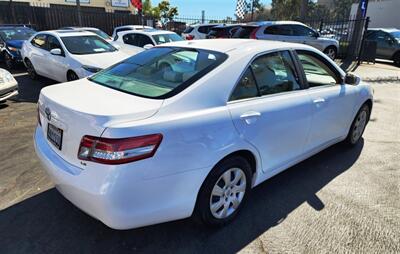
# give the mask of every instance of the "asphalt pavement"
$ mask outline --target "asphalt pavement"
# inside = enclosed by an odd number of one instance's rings
[[[43,78],[33,83],[22,69],[14,73],[20,85],[20,97],[0,106],[0,253],[210,253],[400,253],[400,82],[382,83],[374,81],[375,99],[371,120],[360,143],[352,149],[340,145],[335,145],[263,183],[254,189],[248,202],[235,221],[223,228],[215,229],[205,228],[188,219],[131,230],[119,231],[111,229],[77,209],[57,192],[42,168],[34,152],[32,137],[36,121],[36,102],[41,88],[55,82]]]

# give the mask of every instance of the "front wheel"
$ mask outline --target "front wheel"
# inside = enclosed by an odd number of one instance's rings
[[[324,51],[324,52],[327,56],[333,60],[336,59],[337,53],[337,49],[335,47],[331,46],[329,47],[327,47]]]
[[[25,63],[29,77],[34,80],[38,79],[38,75],[35,70],[33,65],[29,59],[27,59],[26,58]]]
[[[11,56],[7,53],[4,53],[4,59],[6,66],[8,70],[12,70],[15,66],[15,63]]]
[[[79,79],[78,75],[74,72],[73,71],[69,71],[67,74],[67,81],[72,81],[77,80]]]
[[[354,146],[358,143],[362,136],[369,119],[370,113],[370,109],[368,105],[364,104],[358,112],[351,126],[350,130],[346,139],[345,142],[347,145]]]
[[[223,225],[231,221],[238,213],[250,192],[251,180],[251,167],[248,161],[242,157],[237,156],[228,158],[217,164],[206,179],[200,190],[196,206],[195,214],[198,219],[205,224],[213,226],[218,226]]]
[[[400,52],[396,53],[393,60],[394,60],[394,64],[399,67],[400,67]]]

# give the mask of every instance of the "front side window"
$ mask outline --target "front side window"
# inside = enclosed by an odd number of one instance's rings
[[[152,36],[156,43],[157,44],[161,44],[171,42],[177,41],[181,41],[183,40],[179,35],[175,34],[157,34]]]
[[[279,93],[283,92],[296,90],[300,89],[300,85],[298,81],[290,55],[289,51],[283,51],[281,52],[277,52],[265,55],[258,58],[250,65],[252,69],[261,94],[261,95],[265,95]]]
[[[293,35],[298,36],[315,37],[316,37],[316,32],[309,28],[304,26],[298,25],[293,25],[292,27],[293,31]]]
[[[340,83],[340,79],[332,66],[328,63],[321,58],[310,52],[304,51],[298,51],[297,53],[305,74],[309,87],[315,87],[329,85],[334,85]]]
[[[32,39],[31,44],[36,47],[40,48],[45,49],[46,39],[47,35],[43,34],[39,34],[37,35]]]
[[[47,41],[48,45],[48,49],[49,51],[53,49],[57,49],[57,48],[62,50],[62,49],[61,45],[59,41],[56,37],[52,36],[48,36]]]
[[[228,57],[225,54],[217,52],[205,50],[173,47],[161,47],[147,50],[133,56],[121,62],[110,68],[100,72],[90,78],[91,81],[120,91],[144,97],[161,99],[168,98],[178,93],[206,74],[211,71],[220,64]]]
[[[135,36],[135,40],[134,45],[140,47],[144,47],[146,45],[151,44],[149,45],[154,45],[153,41],[146,35],[140,34],[136,34]]]
[[[92,54],[109,52],[113,52],[117,50],[117,49],[107,42],[99,37],[94,35],[89,35],[87,36],[67,36],[61,38],[67,50],[72,54],[82,55],[87,54]]]

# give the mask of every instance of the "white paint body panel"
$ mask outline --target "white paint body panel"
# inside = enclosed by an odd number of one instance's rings
[[[252,187],[334,143],[343,140],[357,111],[365,101],[372,99],[371,88],[363,83],[357,86],[339,85],[335,89],[324,92],[304,90],[227,103],[229,96],[244,70],[254,56],[264,52],[273,52],[277,50],[302,49],[313,51],[330,60],[316,49],[303,45],[252,40],[202,40],[169,44],[175,46],[208,49],[224,52],[229,55],[226,61],[177,95],[163,100],[145,99],[100,86],[85,79],[42,89],[39,101],[39,108],[50,107],[54,113],[52,123],[66,130],[68,139],[65,150],[59,151],[46,140],[47,119],[41,115],[42,127],[38,126],[35,133],[35,145],[36,151],[45,168],[62,194],[79,208],[113,228],[126,229],[189,217],[193,213],[199,189],[212,168],[222,159],[235,151],[246,150],[254,154],[256,165]],[[81,162],[77,157],[79,142],[84,134],[112,138],[132,137],[162,132],[163,139],[154,157],[126,164],[110,166],[92,162]],[[260,118],[248,125],[239,117],[245,112],[260,111]],[[323,111],[313,103],[313,97],[324,97],[330,102]],[[330,130],[318,130],[328,126],[332,120],[339,121]],[[83,90],[78,97],[74,91],[77,87]],[[338,69],[343,77],[344,72]]]

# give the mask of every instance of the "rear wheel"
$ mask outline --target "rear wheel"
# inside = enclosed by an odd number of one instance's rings
[[[324,52],[327,56],[333,60],[335,59],[337,55],[337,51],[336,47],[332,46],[327,47],[324,51]]]
[[[396,66],[400,67],[400,52],[397,52],[394,56],[394,58],[393,59]]]
[[[251,167],[248,161],[242,157],[235,156],[226,159],[216,165],[204,182],[200,190],[197,201],[195,215],[202,223],[213,226],[218,226],[223,225],[233,220],[243,205],[250,191],[251,181]]]
[[[30,78],[34,80],[38,78],[38,75],[35,70],[33,65],[29,59],[27,59],[26,58],[25,63],[27,70],[28,74],[30,77]]]
[[[364,104],[358,112],[351,126],[350,130],[346,139],[345,142],[347,145],[354,146],[358,143],[362,136],[369,119],[370,113],[370,109],[368,105]]]
[[[68,71],[67,76],[67,80],[70,81],[78,80],[79,78],[76,73],[72,71]]]

